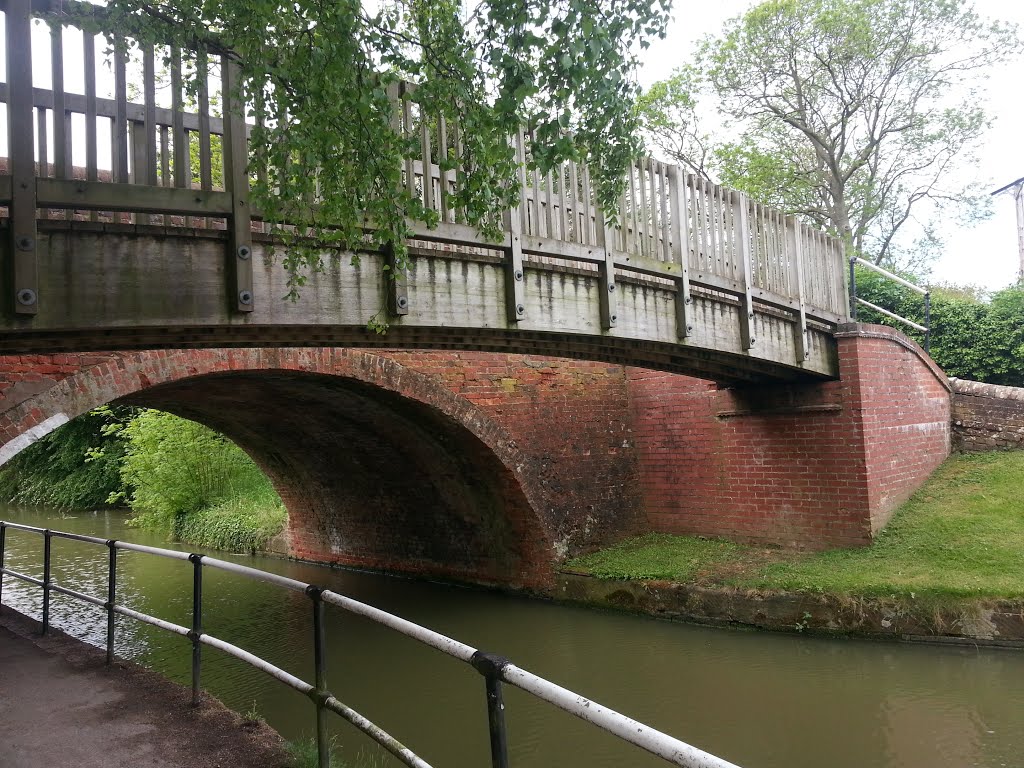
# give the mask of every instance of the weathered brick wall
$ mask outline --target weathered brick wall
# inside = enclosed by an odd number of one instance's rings
[[[864,544],[946,455],[949,443],[949,396],[943,376],[913,343],[887,328],[854,325],[839,334],[840,381],[721,388],[702,380],[651,371],[535,356],[439,351],[364,352],[350,349],[213,349],[0,358],[0,447],[59,413],[70,418],[114,398],[175,412],[209,424],[234,438],[267,470],[290,508],[294,554],[314,559],[533,586],[549,583],[552,564],[567,555],[645,530],[718,535],[743,540],[816,547]]]
[[[951,393],[948,378],[918,345],[900,333],[884,326],[860,325],[845,338],[840,332],[841,382],[849,381],[854,402],[859,401],[867,476],[872,529],[875,533],[882,528],[896,508],[912,494],[950,454]],[[855,365],[847,377],[845,370]]]
[[[636,369],[628,370],[642,492],[652,530],[720,536],[741,540],[814,547],[863,545],[888,519],[894,509],[920,485],[949,452],[949,398],[942,374],[911,341],[889,329],[864,325],[845,328],[839,335],[840,381],[721,389],[706,382]]]
[[[953,391],[953,405],[952,409],[954,450],[965,452],[1024,449],[1024,388],[1001,386],[966,380],[950,378]]]
[[[0,398],[0,445],[60,412],[70,418],[116,397],[193,417],[228,434],[251,453],[276,482],[292,513],[292,544],[297,554],[314,559],[534,585],[547,581],[553,560],[641,530],[642,520],[628,418],[626,383],[621,367],[530,356],[443,352],[368,353],[342,349],[240,349],[114,353],[106,355],[17,358],[0,358],[0,381],[12,382]],[[26,375],[35,389],[27,398],[8,396]],[[281,372],[316,374],[300,381]]]

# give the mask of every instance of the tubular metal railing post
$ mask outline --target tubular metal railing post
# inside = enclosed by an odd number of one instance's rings
[[[5,558],[6,523],[0,522],[0,604],[2,604],[3,574],[2,570],[4,566]]]
[[[49,623],[50,586],[51,576],[51,544],[52,540],[50,528],[44,531],[44,563],[43,588],[42,634],[47,634]]]
[[[114,609],[116,597],[116,571],[117,553],[115,540],[107,540],[108,552],[108,588],[106,608],[107,614],[106,659],[106,664],[110,665],[113,660],[113,656],[115,633],[115,614]]]
[[[319,768],[330,768],[330,749],[326,717],[327,711],[324,704],[329,695],[327,685],[326,660],[326,639],[324,609],[322,597],[322,588],[310,584],[306,589],[307,595],[311,598],[313,605],[315,688],[310,694],[316,706],[316,716],[318,759]]]
[[[849,259],[850,291],[850,310],[851,318],[855,323],[857,320],[857,305],[856,282],[856,276],[855,267],[857,259],[854,255]]]
[[[930,338],[931,324],[930,320],[931,310],[931,306],[930,291],[924,294],[924,302],[925,320],[924,324],[926,328],[925,335],[925,352],[930,355]]]
[[[476,650],[469,662],[485,679],[492,768],[508,768],[507,733],[504,716],[504,707],[501,683],[501,670],[511,662],[504,657]]]
[[[189,560],[193,565],[193,613],[192,628],[188,635],[192,643],[192,706],[198,706],[200,698],[201,658],[201,646],[200,637],[202,633],[202,556],[197,554],[189,554]]]

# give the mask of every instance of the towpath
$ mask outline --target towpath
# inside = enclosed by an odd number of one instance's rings
[[[154,768],[283,768],[288,764],[279,735],[263,723],[250,723],[209,696],[196,709],[190,706],[190,691],[134,664],[118,661],[108,668],[102,651],[58,632],[40,638],[37,623],[0,606],[0,765],[4,768]]]

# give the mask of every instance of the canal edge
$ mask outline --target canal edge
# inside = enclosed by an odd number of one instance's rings
[[[604,579],[573,571],[557,571],[551,597],[557,601],[619,611],[708,626],[906,642],[995,647],[1024,651],[1024,600],[967,599],[940,605],[899,595],[880,597],[853,597],[825,594],[740,589],[733,587],[709,587],[668,581]]]

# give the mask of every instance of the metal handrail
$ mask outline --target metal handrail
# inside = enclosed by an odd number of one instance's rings
[[[328,711],[338,714],[395,756],[400,762],[413,768],[430,768],[429,764],[384,730],[333,696],[326,685],[324,605],[330,604],[384,626],[474,667],[485,679],[492,762],[492,768],[508,768],[507,743],[501,682],[513,685],[675,765],[687,768],[739,768],[734,764],[699,749],[520,668],[504,657],[487,653],[412,622],[336,592],[262,570],[202,555],[59,531],[0,520],[0,605],[4,574],[43,588],[42,633],[48,632],[50,593],[55,592],[105,608],[107,613],[106,662],[112,662],[115,631],[114,617],[116,613],[188,638],[192,643],[192,703],[197,704],[200,696],[201,648],[205,644],[243,661],[309,697],[316,707],[319,766],[329,768],[330,758],[325,716]],[[202,573],[205,566],[262,581],[310,596],[313,608],[315,684],[311,684],[241,648],[202,631]],[[190,628],[116,604],[117,550],[129,551],[189,562],[193,565],[193,620]],[[106,601],[57,584],[50,576],[51,542],[54,537],[108,547],[108,591]],[[44,578],[37,579],[4,567],[7,528],[44,536]]]
[[[925,352],[930,354],[931,299],[930,290],[917,285],[875,264],[855,256],[851,256],[849,260],[850,290],[850,311],[852,321],[857,322],[857,306],[864,306],[925,334],[924,343]],[[856,273],[854,268],[858,265],[867,268],[923,296],[924,300],[925,321],[924,326],[857,296],[856,287]]]

